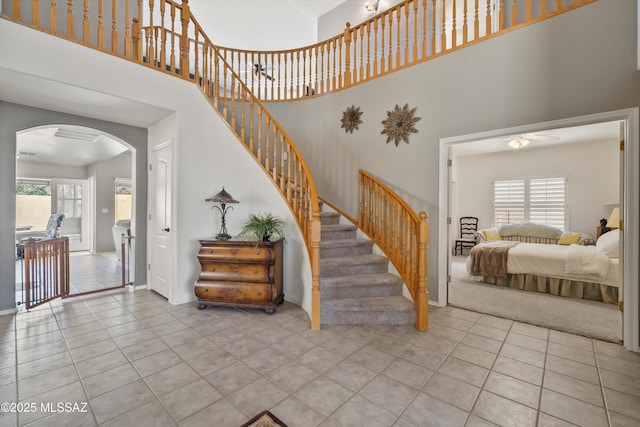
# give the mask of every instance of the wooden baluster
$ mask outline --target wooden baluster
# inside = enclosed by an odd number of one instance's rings
[[[479,0],[475,0],[474,11],[474,40],[478,40],[479,38]]]
[[[118,48],[117,22],[117,1],[112,1],[112,19],[111,42],[111,48],[112,52],[117,52]]]
[[[386,47],[385,42],[385,38],[386,30],[385,32],[386,21],[384,13],[383,15],[379,15],[380,19],[381,27],[381,43],[380,50],[381,48],[380,67],[380,72],[381,74],[385,72],[385,67],[386,63],[385,58],[385,49]]]
[[[197,28],[195,28],[194,55],[194,79],[197,85],[200,86],[201,82],[199,71],[199,32]],[[232,74],[232,89],[233,91],[235,81],[234,80],[235,78]],[[229,71],[228,69],[225,65],[225,70]],[[233,115],[233,110],[232,113]]]
[[[315,70],[314,74],[313,88],[314,86],[314,93],[317,94],[319,93],[319,89],[318,85],[319,81],[318,70],[318,46],[316,45],[315,47],[311,49],[311,55],[315,54],[313,64]]]
[[[176,6],[174,2],[171,2],[171,8],[170,12],[171,18],[171,35],[170,58],[170,71],[175,74],[176,67],[175,44],[175,37],[176,39],[175,30],[176,10]]]
[[[464,4],[463,11],[463,41],[462,40],[463,45],[466,45],[468,41],[468,23],[467,25],[468,19],[468,8],[467,1],[469,0],[463,0]]]
[[[374,52],[373,67],[373,74],[374,76],[378,75],[378,26],[379,18],[376,16],[373,21],[374,43],[374,49],[373,54]]]
[[[400,6],[396,10],[396,18],[397,24],[396,28],[397,34],[397,39],[396,62],[396,67],[401,67],[401,59],[402,55],[401,48],[401,17]],[[406,31],[408,31],[408,27],[407,25]],[[408,44],[408,37],[406,41]],[[408,48],[404,47],[408,50]]]
[[[413,54],[412,56],[413,62],[416,62],[418,58],[418,8],[419,4],[417,0],[413,0],[413,15],[414,19],[413,26],[414,30],[413,39]],[[405,63],[408,63],[409,60],[408,55],[405,59]],[[407,37],[408,40],[408,34]],[[407,27],[408,29],[408,24]]]
[[[492,23],[491,8],[491,1],[493,0],[487,0],[486,5],[487,3],[486,14],[486,34],[487,36],[491,34],[492,32],[492,28],[491,21]]]
[[[231,74],[230,102],[231,104],[231,117],[230,122],[225,116],[225,120],[227,120],[233,131],[236,131],[235,113],[236,89],[236,85],[238,84],[236,80],[236,76],[233,74]],[[194,50],[196,54],[196,60],[197,58],[197,42]],[[197,80],[198,78],[198,74],[197,71],[194,75]],[[225,71],[229,71],[229,70],[225,65]],[[198,32],[195,33],[197,39]]]
[[[291,170],[291,166],[293,162],[292,155],[290,147],[288,140],[286,145],[287,149],[287,172],[286,179],[287,177],[286,197],[288,201],[292,200],[291,193],[292,189],[290,184],[292,171]]]
[[[324,68],[325,62],[324,43],[323,43],[319,45],[320,53],[320,78],[318,94],[324,93],[326,90],[325,85],[325,81]]]
[[[350,24],[351,23],[347,22],[344,32],[345,57],[345,68],[343,77],[344,81],[343,83],[343,87],[351,87],[351,81],[350,58],[350,53],[351,35]]]
[[[296,52],[295,67],[296,65],[296,82],[297,98],[300,98],[304,96],[303,87],[302,89],[303,84],[300,80],[301,73],[300,72],[300,52],[298,49]]]
[[[254,151],[254,106],[255,104],[254,99],[255,99],[252,95],[250,98],[250,110],[249,131],[249,149],[252,154]]]
[[[67,34],[66,32],[67,37],[74,38],[74,25],[73,4],[73,0],[68,0],[67,3]]]
[[[512,0],[512,21],[511,25],[513,26],[517,25],[517,4],[517,0]]]
[[[393,69],[393,11],[389,11],[388,15],[389,33],[389,45],[387,58],[388,60],[388,66],[387,70],[390,71]]]
[[[257,153],[252,152],[252,154],[256,155],[259,163],[263,164],[262,154],[263,148],[262,133],[263,117],[262,119],[263,114],[263,110],[262,106],[258,106],[257,134]]]
[[[559,12],[562,8],[562,0],[556,0],[556,3],[555,12]]]
[[[273,133],[272,137],[273,143],[273,156],[274,156],[272,169],[271,174],[274,181],[277,182],[277,172],[278,160],[277,153],[278,155],[277,138],[278,130],[276,126],[274,124],[272,132]],[[282,162],[282,156],[281,154],[280,162]]]
[[[57,33],[57,1],[55,0],[51,0],[50,13],[50,31],[53,33]]]
[[[140,61],[142,57],[141,52],[141,41],[139,35],[139,28],[140,26],[138,22],[138,17],[132,19],[132,31],[133,59],[137,61]]]
[[[32,24],[37,27],[41,26],[40,25],[39,8],[39,0],[32,0]]]
[[[441,32],[441,51],[445,51],[447,49],[446,38],[446,0],[442,0],[441,22],[442,27]]]
[[[532,17],[532,2],[530,1],[526,1],[525,4],[525,22],[527,22],[531,21]]]
[[[274,92],[275,82],[273,78],[274,74],[274,54],[272,51],[271,56],[271,70],[269,71],[265,71],[265,73],[269,73],[268,75],[272,76],[272,80],[268,80],[271,87],[271,100],[275,99],[274,96]]]
[[[364,81],[365,79],[364,68],[364,55],[365,57],[364,48],[364,34],[365,26],[361,24],[360,29],[360,53],[359,57],[360,61],[359,74],[359,81]]]
[[[456,0],[453,0],[452,9],[452,18],[451,39],[452,39],[451,44],[452,48],[455,48],[457,45],[457,34],[456,27],[457,23],[456,21],[457,13]]]
[[[503,30],[504,28],[504,0],[500,0],[499,9],[499,21],[498,26],[499,24],[499,30]]]
[[[165,25],[166,0],[160,0],[160,29],[161,33],[160,48],[159,64],[162,70],[166,70],[166,37],[167,33]]]
[[[282,155],[280,165],[280,188],[283,193],[284,193],[285,189],[284,187],[285,183],[285,158],[289,159],[288,158],[284,139],[284,135],[280,134],[280,139],[281,151]]]
[[[371,76],[371,64],[370,60],[371,54],[371,21],[366,22],[367,44],[367,48],[366,71],[366,77],[364,78],[369,79]]]
[[[103,0],[98,0],[98,13],[97,44],[99,49],[104,50],[104,15]]]
[[[357,50],[358,33],[356,29],[352,32],[353,36],[352,40],[353,50],[353,60],[352,71],[353,69],[352,78],[352,83],[355,84],[359,81],[358,75],[357,58],[358,57]]]
[[[420,220],[418,238],[418,277],[416,307],[417,314],[416,319],[416,328],[420,331],[424,331],[428,330],[428,304],[429,294],[427,288],[427,250],[429,238],[429,225],[427,221],[427,215],[424,211],[419,214]]]
[[[422,30],[422,56],[420,57],[425,58],[427,55],[427,29],[428,25],[427,18],[427,0],[422,0],[423,17],[422,22],[423,27]]]
[[[180,72],[183,77],[189,79],[189,49],[188,28],[190,17],[190,8],[187,0],[183,0],[181,10],[181,21],[182,27],[180,39]],[[224,89],[226,94],[226,78],[227,74],[225,69],[224,73],[225,77],[225,84]],[[153,0],[149,0],[151,8],[153,4]],[[152,16],[150,19],[150,24],[152,27]],[[226,98],[225,100],[225,109],[226,107]],[[226,118],[226,111],[225,116]]]
[[[20,20],[20,0],[13,0],[12,5],[12,18],[17,19],[15,20]]]
[[[125,57],[131,57],[131,44],[132,42],[131,37],[130,20],[131,22],[130,11],[130,7],[129,0],[125,0],[125,24],[124,47],[124,53]],[[72,0],[69,0],[70,5],[72,2]]]
[[[267,171],[271,170],[270,169],[270,158],[271,154],[270,139],[270,126],[271,124],[269,115],[265,115],[265,157],[264,166]]]
[[[547,9],[546,0],[541,0],[540,3],[540,16],[546,16],[547,14]]]

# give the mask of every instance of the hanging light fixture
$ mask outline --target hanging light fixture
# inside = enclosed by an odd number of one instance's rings
[[[212,208],[218,209],[221,215],[221,225],[220,232],[216,235],[216,239],[221,240],[227,240],[231,238],[231,235],[228,234],[226,226],[226,215],[228,210],[234,208],[231,206],[226,206],[229,204],[235,204],[240,202],[235,200],[224,188],[214,196],[205,200],[208,202],[219,203],[221,206],[214,205]]]
[[[371,14],[375,15],[377,12],[379,5],[379,0],[367,0],[364,5],[366,10]]]
[[[508,141],[508,146],[512,148],[517,150],[526,147],[530,142],[529,140],[524,138],[520,136],[515,136]]]

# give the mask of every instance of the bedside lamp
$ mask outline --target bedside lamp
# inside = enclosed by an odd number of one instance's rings
[[[214,196],[205,200],[208,202],[219,203],[220,206],[213,205],[212,209],[214,208],[218,209],[221,215],[221,225],[220,232],[216,235],[216,239],[221,240],[227,240],[231,238],[231,235],[228,234],[226,227],[226,221],[225,219],[227,211],[233,207],[225,205],[239,203],[239,201],[235,200],[224,188]]]
[[[611,229],[612,228],[618,228],[620,227],[619,208],[620,207],[615,207],[612,211],[607,222],[606,226]]]

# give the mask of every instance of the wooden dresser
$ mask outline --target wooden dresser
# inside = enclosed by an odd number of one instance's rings
[[[203,309],[208,305],[259,308],[265,309],[268,314],[275,314],[276,306],[284,301],[282,274],[282,241],[271,241],[258,244],[254,241],[240,239],[220,240],[199,240],[201,247],[197,256],[201,267],[201,272],[194,289],[198,308]]]

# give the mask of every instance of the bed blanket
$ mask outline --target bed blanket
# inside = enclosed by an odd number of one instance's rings
[[[566,260],[565,268],[565,272],[571,274],[578,274],[582,275],[593,274],[601,278],[606,277],[609,271],[609,257],[603,253],[597,251],[595,247],[580,246],[574,244],[569,247]]]
[[[471,249],[470,253],[471,263],[471,274],[475,276],[489,276],[503,278],[507,277],[507,267],[508,253],[509,249],[519,244],[517,241],[492,241],[480,244]]]

